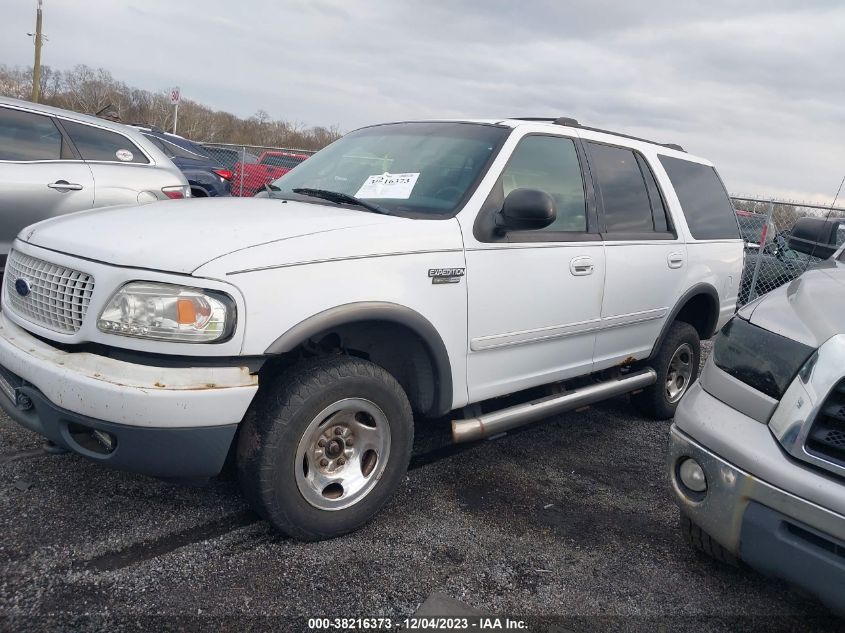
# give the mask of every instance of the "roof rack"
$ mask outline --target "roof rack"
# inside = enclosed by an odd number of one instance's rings
[[[539,122],[548,122],[552,124],[578,128],[591,131],[610,134],[629,139],[661,146],[686,153],[682,146],[672,143],[661,143],[647,139],[609,130],[582,125],[576,119],[569,117],[512,117],[513,120],[517,120]]]
[[[165,133],[165,131],[159,127],[151,124],[137,123],[127,123],[129,126],[151,131],[158,133]]]

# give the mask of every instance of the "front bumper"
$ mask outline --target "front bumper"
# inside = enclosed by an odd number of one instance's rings
[[[224,463],[237,428],[236,424],[205,427],[175,428],[143,427],[116,424],[74,413],[53,404],[37,389],[30,385],[17,388],[19,398],[28,404],[25,410],[16,406],[5,394],[0,394],[0,408],[21,425],[47,438],[63,448],[110,467],[156,477],[185,479],[213,477],[219,473]],[[101,438],[107,438],[107,445],[99,440],[95,430]]]
[[[198,477],[214,475],[219,471],[237,428],[257,391],[258,379],[247,367],[159,367],[126,362],[84,352],[70,353],[55,348],[17,326],[0,313],[0,407],[14,420],[74,452],[115,467],[162,477]],[[107,447],[91,441],[94,429],[106,433],[114,440],[114,448],[106,452],[95,450]]]
[[[725,548],[756,569],[769,575],[780,577],[813,593],[835,611],[845,614],[845,515],[795,492],[812,488],[816,498],[845,498],[845,483],[811,469],[795,464],[781,452],[768,450],[775,442],[767,426],[732,409],[695,385],[679,408],[670,432],[668,465],[670,484],[674,499],[681,511]],[[742,468],[709,448],[722,443],[709,436],[707,447],[691,436],[701,427],[703,436],[711,435],[717,427],[707,422],[719,420],[727,435],[720,440],[740,444],[755,457]],[[703,468],[708,489],[702,494],[691,493],[678,479],[678,465],[684,458],[692,458]],[[757,472],[778,471],[782,479],[775,485],[756,476],[747,470],[752,468]]]

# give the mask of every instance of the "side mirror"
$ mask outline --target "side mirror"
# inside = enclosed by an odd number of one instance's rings
[[[555,200],[547,193],[539,190],[521,188],[511,191],[505,198],[502,211],[497,215],[496,225],[506,230],[537,230],[549,226],[556,218]]]
[[[788,247],[796,251],[823,259],[830,258],[837,250],[837,237],[840,221],[839,219],[826,219],[805,217],[797,220],[789,236]]]

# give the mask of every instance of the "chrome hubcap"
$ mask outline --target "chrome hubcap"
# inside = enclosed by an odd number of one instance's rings
[[[687,343],[683,343],[675,352],[669,364],[666,382],[666,392],[667,400],[671,403],[677,402],[685,393],[690,383],[693,370],[692,364],[694,359],[692,347]]]
[[[373,402],[359,398],[349,398],[334,403],[319,413],[307,427],[299,443],[295,465],[295,477],[298,488],[304,499],[313,506],[325,510],[338,510],[350,507],[364,498],[373,488],[381,477],[388,460],[390,448],[390,429],[384,412]]]

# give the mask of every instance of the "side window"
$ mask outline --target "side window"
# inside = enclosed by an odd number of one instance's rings
[[[527,136],[518,145],[504,170],[501,178],[505,197],[514,189],[525,188],[542,190],[551,195],[555,202],[557,217],[551,225],[541,230],[548,232],[583,232],[587,230],[585,192],[580,165],[574,143],[571,139],[551,136]]]
[[[729,197],[714,168],[706,165],[660,154],[659,159],[667,173],[679,200],[692,236],[697,239],[735,239],[740,237],[736,215]]]
[[[72,157],[64,146],[63,137],[50,117],[7,108],[0,108],[0,160],[11,161],[28,161],[55,160]]]
[[[123,135],[113,132],[84,124],[62,120],[62,125],[85,160],[118,162],[147,164],[149,161],[136,145]]]
[[[652,208],[654,228],[655,232],[668,232],[672,229],[668,217],[668,212],[655,178],[647,161],[641,155],[635,154],[641,171],[645,180],[648,194]]]
[[[607,233],[646,233],[655,231],[655,224],[646,183],[635,152],[626,148],[614,147],[591,142],[586,142],[590,154],[591,166],[598,183],[599,192],[603,205]]]

